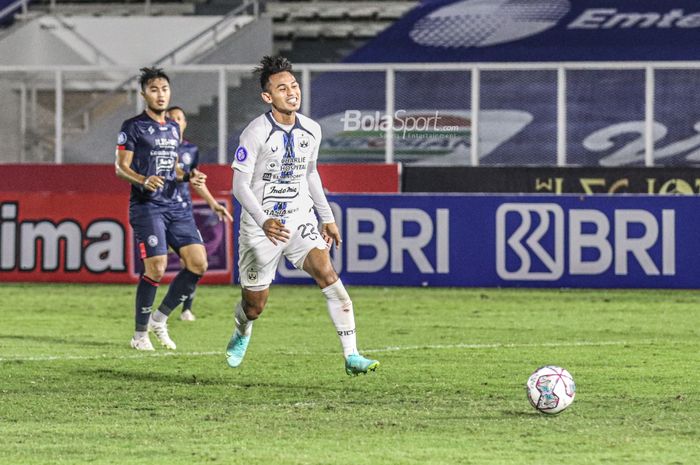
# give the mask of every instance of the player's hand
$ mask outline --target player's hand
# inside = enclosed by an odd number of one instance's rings
[[[160,176],[153,175],[148,177],[144,180],[143,187],[147,190],[152,192],[156,191],[164,186],[164,178]]]
[[[190,175],[190,179],[189,181],[193,187],[198,188],[203,187],[206,183],[207,178],[206,174],[198,170],[193,170]]]
[[[263,230],[265,234],[268,238],[274,245],[278,245],[278,241],[281,242],[287,242],[290,237],[290,232],[278,219],[270,218],[263,223]]]
[[[233,222],[233,219],[226,206],[222,205],[218,203],[213,204],[211,208],[217,215],[220,221],[221,220],[228,220],[229,222]]]
[[[326,243],[331,247],[334,241],[337,250],[342,243],[342,240],[339,229],[336,223],[324,223],[321,227],[321,232],[322,236]]]

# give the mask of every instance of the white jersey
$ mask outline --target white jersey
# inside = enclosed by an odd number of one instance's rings
[[[321,126],[311,119],[297,112],[294,126],[287,132],[274,120],[270,111],[253,120],[242,132],[232,168],[252,175],[251,189],[267,216],[278,219],[291,230],[304,223],[315,220],[313,209],[314,204],[310,194],[307,179],[307,168],[309,163],[317,160],[321,139]],[[263,232],[244,208],[241,217],[241,234],[258,235]]]

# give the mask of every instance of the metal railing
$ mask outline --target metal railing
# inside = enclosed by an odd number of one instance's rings
[[[11,14],[15,14],[18,9],[21,9],[22,14],[27,14],[29,0],[17,0],[0,11],[0,22],[4,19]]]
[[[560,62],[556,63],[485,63],[404,64],[400,63],[365,64],[297,64],[293,67],[302,84],[302,113],[311,114],[311,106],[316,96],[312,90],[312,75],[317,76],[323,73],[381,73],[384,77],[384,110],[386,115],[394,115],[396,110],[396,74],[407,72],[463,72],[470,76],[470,102],[463,102],[464,109],[469,110],[470,126],[469,164],[476,166],[480,165],[481,142],[482,78],[484,72],[531,71],[550,71],[556,74],[556,131],[553,135],[556,139],[556,166],[570,166],[567,138],[570,131],[569,122],[567,83],[571,72],[602,70],[635,70],[643,73],[644,134],[643,139],[644,166],[655,166],[654,132],[655,116],[656,74],[661,70],[700,70],[700,62]],[[226,163],[230,150],[228,144],[230,112],[227,102],[228,83],[227,74],[234,73],[248,75],[255,64],[239,64],[235,65],[174,65],[167,68],[168,72],[185,73],[216,73],[218,77],[217,150],[218,163]],[[63,90],[65,73],[80,73],[93,72],[118,74],[131,71],[122,67],[65,66],[43,68],[18,66],[0,67],[0,79],[7,73],[53,72],[55,99],[55,129],[54,162],[63,163]],[[384,129],[384,161],[388,163],[395,161],[394,141],[395,137],[393,124],[388,124]],[[526,93],[528,88],[523,88],[521,92]],[[131,81],[126,81],[122,87]]]

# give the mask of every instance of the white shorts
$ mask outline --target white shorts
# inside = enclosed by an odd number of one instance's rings
[[[239,258],[238,265],[241,287],[262,289],[267,287],[274,279],[282,256],[286,257],[296,268],[301,270],[308,253],[315,248],[322,250],[329,248],[320,233],[316,222],[300,225],[291,231],[291,237],[286,243],[278,242],[275,246],[264,234],[253,236],[239,235]]]

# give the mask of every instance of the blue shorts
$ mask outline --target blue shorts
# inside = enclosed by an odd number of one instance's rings
[[[180,248],[192,244],[203,244],[203,240],[194,220],[191,209],[184,209],[177,205],[173,208],[156,208],[143,205],[131,205],[129,215],[129,220],[135,234],[141,258],[163,255],[167,255],[169,246],[178,253]]]

